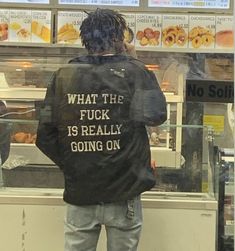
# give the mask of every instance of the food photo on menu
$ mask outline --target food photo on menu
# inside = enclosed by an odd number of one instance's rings
[[[40,39],[44,42],[49,43],[50,41],[50,29],[48,27],[36,20],[33,20],[32,23],[32,34],[39,38]]]
[[[26,42],[30,42],[31,38],[31,32],[30,32],[28,27],[23,27],[20,23],[16,22],[12,22],[10,25],[11,35],[11,40],[13,41]]]
[[[178,48],[176,47],[183,48],[187,48],[188,44],[188,15],[163,15],[162,20],[162,41],[163,47],[171,47]]]
[[[144,14],[137,14],[136,17],[136,36],[135,34],[136,41],[136,45],[139,47],[160,47],[161,45],[161,15],[153,14],[146,14],[142,13]]]
[[[73,12],[59,11],[58,13],[58,17],[57,36],[57,42],[60,44],[72,44],[81,45],[80,30],[80,26],[84,18],[84,13],[80,11]]]
[[[189,33],[189,40],[191,43],[193,48],[198,48],[203,47],[201,46],[207,47],[211,46],[214,42],[215,40],[215,36],[213,32],[209,29],[205,27],[200,26],[196,26],[191,29]]]
[[[57,35],[57,41],[60,43],[67,43],[72,44],[76,42],[80,37],[80,34],[78,29],[71,23],[67,23],[63,25],[59,28]]]
[[[215,16],[209,15],[191,15],[189,19],[189,48],[196,49],[211,49],[215,48],[215,37],[216,29]]]
[[[233,48],[234,44],[234,38],[233,21],[233,17],[231,16],[217,16],[216,19],[216,32],[215,36],[216,48],[226,49],[227,48]]]
[[[139,30],[136,34],[136,39],[139,40],[139,44],[142,46],[144,46],[151,45],[149,46],[159,45],[160,41],[159,42],[160,32],[161,31],[155,30],[152,28],[146,28],[143,30]]]

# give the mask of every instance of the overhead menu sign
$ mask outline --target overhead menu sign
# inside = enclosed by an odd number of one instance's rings
[[[135,6],[139,6],[139,0],[59,0],[59,4],[69,4],[86,5],[101,5],[106,6],[104,5],[117,6],[128,6],[132,7]]]
[[[202,8],[221,9],[229,9],[230,7],[230,0],[148,0],[148,6],[151,7],[179,8]]]
[[[49,4],[49,0],[0,0],[0,3],[21,3],[36,4]]]

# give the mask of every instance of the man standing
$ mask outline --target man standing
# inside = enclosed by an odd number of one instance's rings
[[[50,158],[58,165],[63,172],[65,180],[64,200],[67,204],[67,211],[65,221],[65,251],[95,251],[102,224],[105,226],[107,237],[107,251],[136,251],[140,235],[142,222],[142,214],[140,198],[141,193],[150,189],[155,185],[155,178],[151,166],[149,142],[145,127],[147,125],[154,126],[162,124],[166,119],[166,102],[153,73],[147,70],[144,64],[133,57],[125,55],[132,48],[124,43],[124,32],[127,28],[125,20],[122,15],[115,11],[106,9],[98,9],[88,14],[80,28],[80,34],[83,44],[88,51],[88,55],[75,58],[71,60],[69,65],[58,70],[55,74],[48,88],[38,129],[36,145]]]

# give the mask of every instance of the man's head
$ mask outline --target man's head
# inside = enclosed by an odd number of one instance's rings
[[[88,13],[88,16],[84,20],[80,28],[80,32],[82,43],[88,51],[89,53],[94,54],[100,54],[113,52],[114,53],[120,53],[123,49],[124,32],[126,28],[126,22],[122,15],[114,10],[106,9],[96,9],[95,11]]]

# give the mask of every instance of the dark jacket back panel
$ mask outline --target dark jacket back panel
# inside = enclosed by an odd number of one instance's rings
[[[56,74],[52,84],[49,88],[45,102],[52,107],[52,121],[39,124],[37,144],[41,150],[57,163],[64,172],[65,182],[64,200],[69,203],[78,205],[87,204],[95,204],[101,202],[111,202],[129,199],[153,187],[156,181],[150,166],[150,152],[147,133],[144,124],[159,124],[165,120],[165,100],[152,74],[145,69],[144,65],[138,61],[131,58],[119,56],[112,57],[87,57],[74,60],[72,65],[60,69]],[[55,143],[57,148],[56,152],[49,153],[48,135],[53,136],[49,132],[54,127],[57,133],[52,137],[57,137],[56,142],[53,139],[51,143]],[[153,100],[158,97],[159,106]],[[45,140],[47,140],[47,145],[45,148]],[[157,106],[157,109],[150,106]]]

